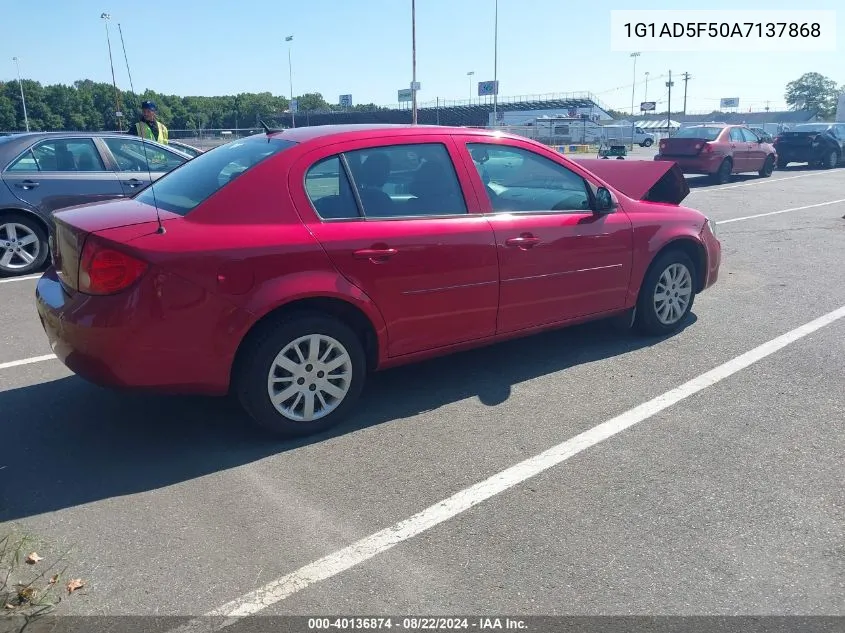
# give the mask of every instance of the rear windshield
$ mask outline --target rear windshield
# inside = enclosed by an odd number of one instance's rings
[[[673,135],[674,138],[686,138],[713,141],[717,138],[724,128],[722,127],[691,127],[689,128],[683,128]]]
[[[790,131],[800,133],[818,133],[825,132],[830,126],[827,124],[802,124],[796,126]]]
[[[138,201],[184,216],[210,196],[243,173],[264,160],[294,145],[292,141],[260,134],[231,142],[199,155],[178,168],[162,177],[151,186],[146,188],[135,197]]]

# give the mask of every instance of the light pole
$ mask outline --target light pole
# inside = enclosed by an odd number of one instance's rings
[[[30,130],[27,113],[24,92],[22,84],[19,66],[19,61],[17,57],[12,58],[16,65],[20,91],[25,122],[26,131],[29,132]]]
[[[632,52],[630,55],[634,61],[633,75],[632,96],[631,104],[632,124],[631,149],[633,151],[634,140],[635,118],[634,108],[635,98],[636,74],[636,65],[637,59],[641,54],[638,52]]]
[[[412,82],[411,86],[412,98],[412,124],[416,125],[418,121],[417,108],[417,84],[416,73],[416,40],[415,17],[415,0],[412,0],[411,4],[412,14]]]
[[[472,86],[472,78],[475,74],[474,71],[470,71],[466,73],[469,78],[469,101],[470,105],[471,105],[473,93]]]
[[[498,0],[495,0],[494,17],[494,88],[493,103],[494,127],[498,127],[497,105],[498,99],[497,67],[498,39]]]
[[[116,126],[119,131],[121,129],[120,118],[122,117],[122,113],[120,110],[120,103],[119,92],[117,87],[110,41],[109,23],[111,16],[107,13],[102,13],[100,17],[104,20],[106,29],[109,57],[114,89],[115,99],[115,108]]]
[[[645,74],[645,83],[644,96],[643,100],[647,102],[647,93],[648,85],[649,71],[647,71],[643,74]]]
[[[288,44],[289,73],[290,101],[289,107],[291,114],[292,127],[295,128],[295,119],[294,96],[292,78],[292,59],[291,54],[293,35],[289,35],[284,39]]]

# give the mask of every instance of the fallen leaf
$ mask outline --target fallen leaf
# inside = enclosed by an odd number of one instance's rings
[[[49,584],[52,585],[53,585],[57,583],[59,578],[59,574],[54,574],[49,580]]]
[[[38,595],[38,591],[34,587],[28,586],[20,590],[17,595],[18,600],[21,604],[30,603],[34,602]]]
[[[67,585],[68,593],[72,593],[77,590],[82,588],[85,584],[82,579],[72,579]]]
[[[33,565],[44,559],[35,552],[31,552],[27,557],[25,562],[28,564]]]
[[[16,608],[15,605],[14,605],[10,603],[6,603],[5,606],[6,609],[14,609]]]

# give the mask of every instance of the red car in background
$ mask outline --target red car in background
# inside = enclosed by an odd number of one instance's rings
[[[664,336],[680,328],[699,293],[716,282],[722,253],[711,222],[701,213],[678,205],[690,191],[676,166],[668,163],[587,160],[577,163],[531,140],[490,131],[422,126],[321,126],[267,133],[237,140],[197,156],[131,199],[81,207],[57,213],[52,266],[37,283],[37,309],[55,354],[73,371],[98,384],[182,393],[235,394],[254,421],[282,435],[306,435],[331,427],[351,411],[370,371],[588,320],[619,315],[645,333]]]
[[[732,174],[756,172],[762,177],[770,177],[777,163],[777,154],[773,145],[762,141],[754,132],[744,126],[710,124],[683,128],[670,137],[660,141],[658,153],[655,157],[656,161],[674,161],[684,174],[707,174],[718,184],[723,184],[729,181]]]

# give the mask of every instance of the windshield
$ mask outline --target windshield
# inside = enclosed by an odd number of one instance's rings
[[[677,138],[700,139],[709,141],[713,141],[717,138],[724,128],[722,127],[690,127],[681,129],[672,137]]]
[[[267,158],[296,144],[292,141],[271,137],[262,134],[231,142],[199,155],[178,168],[162,177],[151,186],[145,189],[135,197],[139,201],[184,216],[217,191],[249,169]]]
[[[825,132],[830,126],[827,124],[802,124],[796,126],[790,131],[800,133],[818,133]]]

